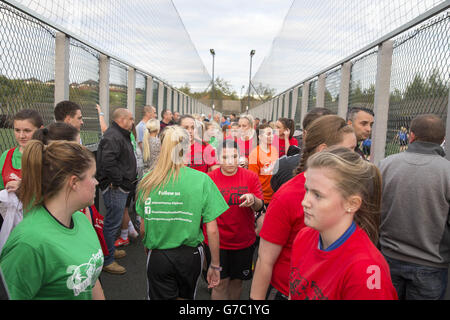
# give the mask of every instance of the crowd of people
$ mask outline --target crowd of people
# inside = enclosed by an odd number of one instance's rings
[[[101,107],[97,106],[102,136],[95,156],[83,144],[80,133],[83,123],[81,106],[69,101],[62,101],[55,106],[55,122],[45,127],[41,116],[36,110],[21,110],[14,115],[14,134],[17,146],[1,154],[0,199],[0,275],[11,299],[105,299],[99,277],[102,271],[120,276],[128,271],[117,261],[125,256],[129,238],[142,238],[147,257],[146,271],[148,300],[195,299],[199,279],[204,276],[214,300],[240,299],[244,280],[251,280],[250,300],[369,299],[443,299],[446,292],[450,259],[450,165],[441,146],[446,132],[442,119],[433,115],[419,115],[411,122],[408,134],[402,129],[403,152],[387,157],[377,166],[367,160],[366,142],[370,137],[375,114],[367,108],[352,108],[344,119],[323,108],[315,108],[304,117],[301,130],[296,130],[294,120],[286,118],[269,121],[246,114],[238,116],[182,114],[164,108],[158,117],[155,106],[145,106],[141,121],[135,126],[133,114],[127,109],[118,108],[111,115],[111,124],[106,123]],[[106,211],[100,214],[94,204],[96,189],[101,193]],[[134,225],[130,218],[131,210],[138,215]],[[419,182],[426,186],[413,188]]]

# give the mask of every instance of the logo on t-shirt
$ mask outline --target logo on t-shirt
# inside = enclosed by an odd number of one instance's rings
[[[93,254],[88,262],[83,264],[79,266],[71,265],[67,268],[66,272],[71,274],[66,283],[68,289],[73,290],[74,296],[77,296],[81,293],[85,292],[89,288],[93,287],[100,274],[102,270],[104,260],[102,251],[100,248],[97,253]]]
[[[237,187],[229,187],[221,188],[220,191],[225,200],[229,206],[234,205],[240,205],[243,201],[240,200],[240,197],[245,194],[248,193],[248,186],[241,186]]]
[[[298,268],[293,268],[290,274],[289,289],[291,297],[295,297],[296,299],[303,300],[329,300],[323,293],[315,281],[311,281],[301,276]]]

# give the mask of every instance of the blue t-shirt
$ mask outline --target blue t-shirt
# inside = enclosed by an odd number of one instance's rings
[[[143,137],[145,128],[145,122],[143,122],[142,119],[136,127],[136,135],[137,133],[136,142],[138,143],[143,141]]]

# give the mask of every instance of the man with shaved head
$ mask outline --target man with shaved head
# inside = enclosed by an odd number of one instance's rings
[[[142,145],[144,133],[146,129],[146,122],[152,119],[156,119],[157,114],[156,112],[156,108],[153,106],[144,106],[143,108],[144,114],[141,121],[140,121],[136,127],[136,135],[137,133],[136,141],[141,149],[142,151]]]
[[[116,234],[120,229],[128,195],[134,189],[137,173],[136,159],[130,137],[130,132],[134,123],[133,114],[127,109],[119,108],[114,111],[112,118],[112,124],[105,132],[99,144],[97,152],[97,178],[103,197],[106,209],[106,214],[104,218],[104,226],[103,231],[109,254],[105,256],[103,271],[115,274],[122,274],[126,272],[125,268],[119,265],[115,260],[124,257],[126,254],[124,250],[116,250],[114,245]]]

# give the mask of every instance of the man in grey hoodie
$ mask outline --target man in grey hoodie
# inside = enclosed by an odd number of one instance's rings
[[[398,293],[399,299],[443,299],[446,291],[450,258],[450,162],[444,158],[445,154],[440,145],[444,139],[445,133],[444,123],[440,118],[434,115],[419,115],[411,122],[410,131],[410,143],[408,149],[404,152],[390,156],[380,162],[380,169],[383,180],[383,190],[381,212],[380,239],[380,248],[389,264],[393,283]]]

